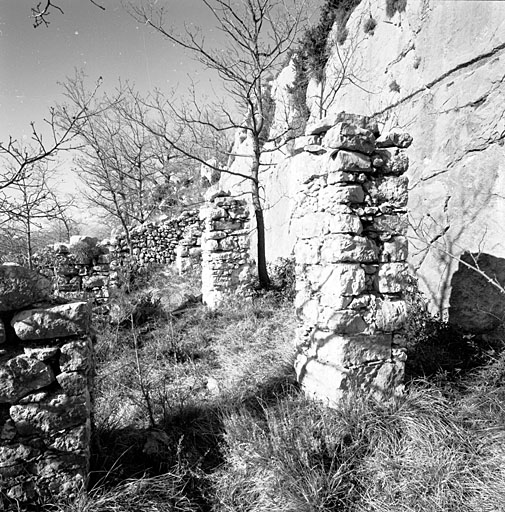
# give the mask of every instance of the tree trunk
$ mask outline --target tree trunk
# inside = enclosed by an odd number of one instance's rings
[[[270,288],[271,284],[267,268],[265,249],[265,230],[263,210],[261,203],[259,190],[258,175],[259,162],[253,162],[253,175],[256,178],[253,180],[252,193],[252,202],[255,214],[257,233],[257,266],[260,288],[266,290]]]

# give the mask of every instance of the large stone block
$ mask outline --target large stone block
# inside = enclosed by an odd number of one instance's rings
[[[379,300],[376,305],[376,315],[375,320],[376,328],[382,331],[389,332],[398,331],[404,328],[408,313],[408,307],[406,301],[402,300]]]
[[[348,367],[373,362],[390,360],[392,352],[392,335],[388,334],[378,335],[356,335],[344,336],[322,331],[318,331],[313,336],[312,344],[307,353],[309,356],[316,357],[319,361],[342,367]]]
[[[364,332],[368,327],[368,325],[361,314],[355,310],[340,310],[336,311],[328,308],[324,313],[319,315],[317,325],[322,329],[326,329],[338,334],[355,334]]]
[[[361,234],[363,229],[361,221],[359,216],[350,214],[343,214],[337,213],[333,215],[327,216],[328,228],[329,233],[333,233],[352,234],[357,235]]]
[[[375,243],[366,237],[347,235],[332,235],[325,238],[321,250],[321,261],[326,263],[349,262],[360,262],[366,263],[378,261],[378,249]]]
[[[372,168],[370,157],[364,155],[353,151],[341,150],[334,153],[330,158],[328,165],[329,176],[334,173],[342,172],[363,173],[369,173]]]
[[[318,198],[318,207],[320,211],[327,211],[331,212],[335,211],[335,205],[362,203],[365,198],[365,194],[361,185],[341,185],[337,186],[327,186],[320,191]]]
[[[20,312],[14,316],[11,323],[18,337],[23,340],[33,340],[72,336],[85,334],[89,331],[90,325],[91,312],[90,305],[86,302],[77,302],[67,304],[43,308],[32,309]]]
[[[400,293],[405,290],[406,285],[409,280],[408,265],[404,263],[388,263],[379,265],[379,269],[376,282],[377,288],[380,293],[393,294]]]
[[[316,239],[317,240],[306,240],[297,242],[295,248],[295,258],[297,264],[317,264],[320,258],[319,253],[320,242]]]
[[[24,355],[20,355],[12,358],[0,364],[0,403],[15,403],[21,398],[54,382],[55,378],[54,374],[51,368],[41,361]]]
[[[332,114],[320,119],[315,120],[308,124],[305,131],[306,135],[316,135],[324,133],[334,126],[339,123],[346,122],[357,126],[363,129],[370,130],[373,134],[378,134],[378,126],[376,121],[370,117],[341,111],[343,112]]]
[[[52,285],[50,281],[35,271],[16,265],[8,264],[4,264],[0,266],[0,311],[10,311],[20,309],[47,298],[52,293]]]
[[[365,272],[361,266],[357,264],[336,264],[325,272],[315,277],[313,272],[309,277],[313,290],[316,286],[321,296],[321,304],[330,306],[336,304],[341,296],[354,296],[358,295],[364,291],[366,287],[366,276]],[[318,282],[311,281],[318,276]]]
[[[323,138],[322,143],[323,146],[330,149],[343,149],[361,152],[361,153],[370,154],[375,150],[375,138],[372,132],[349,123],[341,122],[329,129]]]
[[[60,393],[49,397],[41,402],[10,406],[10,415],[15,425],[17,432],[22,436],[40,435],[44,437],[51,434],[71,427],[75,427],[84,423],[89,419],[90,407],[89,395],[72,397]]]

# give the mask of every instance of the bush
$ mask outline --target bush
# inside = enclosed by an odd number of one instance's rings
[[[377,25],[377,21],[370,15],[370,17],[364,22],[363,29],[365,33],[366,34],[373,33]]]
[[[272,288],[280,300],[286,300],[292,303],[296,295],[296,286],[295,263],[294,258],[278,258],[277,260],[269,264],[268,272],[271,279]]]
[[[390,18],[394,16],[396,12],[400,12],[400,13],[405,11],[407,3],[407,0],[386,0],[386,15]]]

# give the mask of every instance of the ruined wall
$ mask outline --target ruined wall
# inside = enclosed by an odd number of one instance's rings
[[[299,352],[295,366],[298,378],[307,394],[326,400],[334,405],[350,390],[361,390],[383,396],[402,390],[405,354],[400,335],[407,312],[405,294],[409,280],[406,258],[408,253],[406,212],[408,180],[402,176],[408,164],[404,149],[411,144],[411,137],[399,133],[389,134],[375,141],[376,126],[367,119],[343,115],[340,122],[331,127],[320,125],[320,131],[308,140],[307,150],[314,151],[318,145],[318,164],[301,184],[292,224],[297,238],[295,249],[297,297],[295,305],[304,324],[299,332]]]
[[[410,133],[414,140],[409,152],[410,163],[408,175],[410,181],[409,208],[412,227],[408,234],[411,244],[410,264],[417,270],[421,286],[437,311],[445,311],[452,295],[452,276],[460,264],[456,258],[466,251],[473,254],[486,253],[495,258],[505,259],[505,199],[505,162],[503,158],[503,144],[505,136],[505,6],[503,2],[416,0],[407,0],[403,11],[387,12],[387,6],[395,3],[382,0],[372,0],[358,5],[347,24],[347,37],[343,45],[332,44],[331,58],[326,68],[326,84],[330,88],[335,84],[341,84],[324,108],[324,114],[331,116],[343,110],[374,117],[387,130],[397,127]],[[314,82],[309,90],[312,118],[317,119],[320,87]],[[366,33],[365,24],[372,17],[376,22],[375,29]],[[457,323],[462,319],[455,317],[453,321]],[[336,28],[333,37],[339,38]],[[471,286],[466,292],[472,296]]]
[[[387,7],[402,3],[372,0],[358,4],[347,23],[345,38],[334,29],[323,85],[312,82],[307,93],[311,113],[307,136],[321,117],[332,118],[342,111],[374,117],[383,132],[395,128],[412,134],[413,143],[409,150],[410,165],[407,174],[410,180],[408,237],[411,244],[409,263],[419,278],[419,283],[435,312],[446,313],[452,297],[453,275],[460,265],[458,259],[465,251],[475,255],[484,253],[505,263],[505,161],[502,157],[505,132],[505,3],[473,1],[455,2],[432,0],[406,0],[404,10],[387,13]],[[268,260],[291,255],[296,238],[292,230],[292,217],[299,181],[317,165],[317,155],[306,152],[294,157],[296,143],[287,145],[265,157],[261,180],[265,193],[265,216]],[[291,123],[293,116],[291,99],[287,91],[294,86],[295,75],[290,64],[275,83],[276,110]],[[238,178],[226,175],[220,185],[234,194],[245,188]],[[473,298],[475,311],[486,306],[485,293],[477,299],[469,285],[464,294]],[[239,157],[230,170],[247,173],[251,159]],[[458,316],[459,307],[453,309],[451,321],[457,324],[470,318]],[[250,151],[246,141],[232,151],[242,155]],[[375,29],[364,31],[371,17],[376,23]],[[456,286],[459,291],[466,286],[459,281]],[[287,129],[285,125],[278,127],[278,134]],[[336,39],[345,39],[343,44],[337,45]]]
[[[92,298],[98,303],[106,302],[112,289],[120,287],[123,279],[122,271],[128,264],[142,268],[154,265],[176,264],[180,272],[185,272],[194,267],[199,267],[201,259],[201,240],[203,225],[197,210],[188,210],[175,218],[134,228],[131,233],[133,256],[130,258],[128,246],[125,236],[121,235],[115,238],[99,242],[93,237],[73,236],[68,244],[59,243],[47,248],[35,256],[35,264],[38,270],[52,281],[54,294],[70,299]]]
[[[0,273],[0,508],[12,506],[17,510],[40,510],[43,504],[54,504],[59,500],[72,500],[85,488],[89,470],[91,422],[91,395],[93,363],[93,351],[90,327],[90,309],[86,302],[63,304],[49,302],[50,282],[33,271],[17,266],[1,265]]]
[[[237,293],[242,296],[250,294],[252,283],[252,273],[254,265],[250,258],[250,242],[249,209],[246,200],[233,197],[226,191],[211,192],[207,197],[208,203],[201,211],[201,215],[204,220],[204,225],[202,261],[202,294],[203,302],[211,308],[215,308],[227,297]]]

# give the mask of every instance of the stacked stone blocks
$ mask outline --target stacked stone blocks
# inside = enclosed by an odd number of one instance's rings
[[[93,362],[93,349],[90,328],[90,309],[85,301],[63,304],[49,300],[51,282],[35,272],[15,265],[1,265],[0,271],[0,510],[40,510],[45,505],[75,499],[85,488],[89,469],[91,422],[91,397]]]
[[[404,150],[411,142],[410,136],[397,132],[376,139],[378,129],[372,121],[364,117],[346,115],[343,119],[338,118],[325,131],[309,134],[306,150],[320,155],[321,165],[302,185],[293,223],[298,239],[295,248],[297,283],[296,307],[304,323],[300,331],[300,348],[296,363],[297,375],[307,393],[336,404],[351,390],[368,390],[381,397],[402,390],[405,354],[402,344],[401,331],[407,312],[405,289],[408,279],[406,230],[407,178],[401,175],[407,170],[408,162]]]
[[[201,211],[201,217],[204,221],[204,232],[202,250],[202,292],[203,302],[212,308],[216,307],[228,296],[234,294],[246,295],[250,294],[252,285],[252,271],[254,265],[249,256],[250,234],[248,202],[244,199],[238,199],[223,191],[217,191],[212,193],[207,199],[207,203]]]

